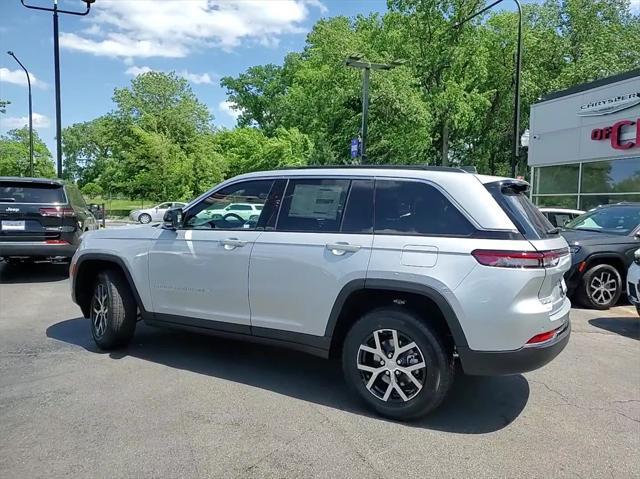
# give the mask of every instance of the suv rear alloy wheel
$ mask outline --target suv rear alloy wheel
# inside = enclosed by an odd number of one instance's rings
[[[454,363],[451,352],[447,350],[438,334],[415,314],[402,308],[390,307],[377,309],[364,315],[351,329],[347,335],[343,349],[343,368],[346,380],[364,401],[380,414],[393,419],[406,420],[422,415],[434,409],[442,402],[452,383],[454,375]]]
[[[619,273],[616,268],[608,264],[599,264],[589,269],[583,276],[578,299],[585,306],[599,310],[606,310],[615,305],[620,297],[622,290],[622,281]]]
[[[130,341],[134,333],[137,319],[137,306],[126,280],[119,271],[107,270],[98,274],[94,288],[90,306],[90,314],[91,330],[94,341],[101,349],[110,350],[126,346]]]

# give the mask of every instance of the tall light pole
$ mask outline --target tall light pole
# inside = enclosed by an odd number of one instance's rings
[[[520,94],[521,72],[522,38],[522,27],[523,23],[522,16],[522,8],[519,0],[513,0],[517,6],[518,16],[517,44],[515,64],[515,84],[513,126],[513,156],[511,160],[511,176],[515,178],[516,172],[516,166],[519,158],[520,118]],[[503,1],[504,0],[497,0],[484,8],[461,21],[455,24],[453,28],[458,28],[467,22],[487,11]]]
[[[58,8],[58,0],[53,0],[54,3],[53,8],[48,8],[26,4],[25,0],[21,0],[22,5],[30,9],[53,12],[54,59],[55,81],[56,111],[56,149],[57,169],[58,177],[61,178],[63,173],[62,158],[61,118],[60,83],[59,48],[58,14],[67,14],[79,16],[84,16],[88,14],[90,10],[91,4],[95,3],[95,0],[82,0],[86,4],[86,8],[84,12],[79,12],[63,10]]]
[[[367,61],[362,54],[355,54],[348,57],[345,62],[346,66],[363,70],[362,99],[362,118],[360,135],[361,139],[360,151],[361,163],[366,163],[366,148],[368,120],[369,86],[370,70],[390,70],[405,63],[405,60],[393,60],[390,64],[374,63]]]
[[[28,83],[28,103],[29,125],[29,141],[30,175],[32,178],[34,174],[33,143],[33,123],[32,100],[32,95],[30,77],[28,70],[26,68],[15,55],[12,51],[8,51],[7,54],[14,58],[14,59],[20,66],[24,71],[26,75]]]

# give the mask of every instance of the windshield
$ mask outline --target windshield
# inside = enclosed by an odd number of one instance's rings
[[[567,223],[564,227],[568,229],[577,229],[617,234],[626,235],[635,229],[640,223],[640,206],[632,205],[621,205],[611,207],[599,208],[588,212]]]

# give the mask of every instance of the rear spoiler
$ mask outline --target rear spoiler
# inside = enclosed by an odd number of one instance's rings
[[[515,192],[522,193],[527,192],[530,186],[529,183],[523,180],[509,178],[485,184],[486,187],[491,189],[492,188],[503,190],[511,190]]]

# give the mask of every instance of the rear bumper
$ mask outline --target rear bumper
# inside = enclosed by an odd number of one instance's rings
[[[556,338],[538,346],[530,346],[511,351],[476,351],[466,347],[457,348],[463,370],[467,375],[484,375],[488,376],[517,374],[534,370],[544,366],[560,354],[568,343],[571,331],[571,326],[568,312],[564,320],[566,326]]]
[[[19,242],[0,242],[0,257],[72,257],[77,248],[77,245],[67,244],[50,244],[45,242],[35,241],[23,241]]]

